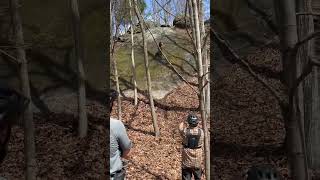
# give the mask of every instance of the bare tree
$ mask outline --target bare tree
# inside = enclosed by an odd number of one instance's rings
[[[195,0],[190,0],[188,5],[192,4],[191,12],[192,12],[193,17],[194,33],[195,37],[194,38],[196,42],[196,58],[198,69],[198,79],[199,97],[199,101],[201,114],[203,130],[204,130],[205,161],[205,168],[206,178],[210,180],[210,149],[208,132],[205,106],[204,97],[205,93],[204,88],[204,76],[203,65],[202,60],[203,62],[202,53],[200,23],[199,17],[198,2]]]
[[[75,48],[75,56],[77,60],[78,74],[78,102],[79,124],[79,129],[78,129],[80,138],[81,137],[85,137],[87,135],[88,127],[88,123],[86,109],[86,100],[85,79],[85,74],[82,59],[83,61],[83,51],[81,43],[81,33],[80,18],[78,6],[78,1],[76,0],[72,0],[70,1],[71,5],[72,18],[73,26],[74,46]]]
[[[134,24],[133,21],[133,13],[132,4],[131,0],[127,0],[129,1],[130,15],[130,20],[131,24],[130,28],[131,34],[130,32],[131,36],[131,54],[132,68],[133,78],[134,94],[134,105],[136,106],[138,102],[137,93],[137,89],[136,72],[135,64],[134,53],[134,43],[133,32],[134,34],[133,29]]]
[[[20,63],[21,61],[20,72],[21,83],[23,94],[26,98],[31,99],[30,92],[30,88],[28,70],[28,63],[26,59],[26,53],[23,47],[25,46],[23,33],[22,24],[19,12],[19,0],[11,0],[11,5],[13,18],[12,19],[13,24],[15,32],[15,44],[17,48],[17,59]],[[36,180],[36,172],[37,170],[35,154],[35,145],[34,128],[35,130],[33,119],[33,114],[31,106],[30,102],[24,113],[24,133],[25,131],[24,137],[25,155],[26,169],[25,180]]]
[[[205,93],[204,97],[204,101],[206,112],[207,119],[211,119],[209,118],[210,112],[210,89],[209,70],[209,64],[207,56],[208,52],[206,41],[206,32],[204,22],[204,21],[203,0],[199,0],[199,5],[198,3],[199,11],[200,30],[201,31],[202,53],[203,62],[204,74],[205,85],[204,89]]]
[[[116,45],[116,38],[118,37],[121,24],[118,21],[117,23],[117,18],[115,18],[116,15],[114,11],[113,12],[114,18],[111,19],[111,26],[115,28],[115,32],[114,37],[112,35],[111,46],[111,60],[112,62],[115,79],[116,87],[117,92],[120,93],[119,75],[118,74],[117,63],[115,57],[114,57]],[[121,98],[119,95],[117,98],[117,108],[118,118],[120,121],[122,116],[121,103]]]
[[[146,70],[147,82],[149,98],[151,111],[153,121],[153,125],[155,133],[155,135],[157,138],[160,134],[159,128],[157,122],[157,115],[155,111],[154,103],[152,95],[152,87],[150,74],[149,67],[148,55],[147,42],[145,36],[145,30],[143,17],[142,17],[137,5],[137,0],[134,0],[134,6],[135,12],[138,18],[141,29],[143,41],[144,54],[145,70]]]

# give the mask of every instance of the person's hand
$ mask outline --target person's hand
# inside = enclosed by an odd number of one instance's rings
[[[185,126],[184,122],[181,122],[179,125],[179,130],[182,131],[183,131],[183,130]]]

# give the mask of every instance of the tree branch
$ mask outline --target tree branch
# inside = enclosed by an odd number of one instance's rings
[[[153,34],[147,24],[147,22],[146,24],[143,18],[143,22],[145,25],[147,30],[148,30],[152,37],[156,45],[166,61],[171,66],[173,70],[178,76],[181,80],[188,84],[197,94],[199,92],[183,77],[175,68],[165,55],[159,46],[159,45],[154,36],[153,35]]]
[[[295,14],[298,16],[305,15],[319,16],[320,16],[320,13],[306,12],[300,12]]]
[[[5,55],[10,58],[9,59],[9,60],[16,64],[20,65],[21,63],[22,62],[18,61],[18,59],[12,56],[8,53],[5,51],[1,49],[0,48],[0,53],[4,54]]]
[[[309,60],[308,62],[305,66],[303,70],[301,75],[297,78],[293,84],[293,85],[290,89],[289,95],[292,96],[293,96],[299,85],[312,71],[312,68],[315,66],[319,66],[320,68],[320,62],[310,57],[309,56]]]
[[[320,31],[317,31],[312,33],[308,35],[306,36],[308,37],[306,37],[297,43],[294,48],[297,49],[302,45],[308,41],[318,36],[320,36]]]
[[[249,0],[246,0],[248,7],[257,13],[267,24],[272,31],[277,35],[279,34],[279,31],[277,27],[274,23],[271,18],[270,19],[268,14],[267,14],[262,10],[255,6],[256,5]]]
[[[243,66],[240,67],[244,67],[244,69],[250,73],[254,78],[265,86],[272,94],[278,101],[280,106],[283,107],[284,103],[279,94],[262,78],[253,71],[248,63],[239,57],[234,51],[226,42],[223,38],[219,37],[218,33],[213,29],[210,30],[212,31],[215,39],[218,44],[219,48],[222,49],[226,50],[236,62]]]

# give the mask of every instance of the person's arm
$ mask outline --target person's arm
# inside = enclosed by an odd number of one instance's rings
[[[119,142],[119,147],[121,148],[122,152],[121,157],[128,159],[129,157],[129,153],[132,146],[132,143],[127,134],[124,124],[120,121],[119,122],[118,134]]]

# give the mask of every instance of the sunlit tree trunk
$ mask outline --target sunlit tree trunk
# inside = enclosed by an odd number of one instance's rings
[[[134,45],[133,30],[134,22],[133,24],[133,19],[132,4],[131,0],[127,0],[129,1],[130,13],[130,20],[131,24],[130,28],[131,34],[131,54],[132,68],[133,78],[134,94],[134,105],[136,106],[138,102],[137,90],[136,73],[135,63],[134,54]]]
[[[199,100],[200,108],[202,121],[203,131],[204,129],[204,134],[205,164],[205,170],[206,178],[210,180],[210,151],[209,140],[206,116],[204,98],[205,92],[203,87],[204,87],[203,75],[204,75],[202,59],[201,37],[200,25],[199,16],[198,4],[197,0],[191,0],[189,1],[193,1],[188,4],[192,4],[192,12],[194,21],[194,25],[196,46],[196,54],[197,59],[196,60],[198,64],[198,77],[199,95],[200,93]]]
[[[150,73],[149,68],[148,51],[147,46],[147,42],[145,36],[145,31],[144,22],[143,18],[140,13],[137,4],[137,0],[134,0],[134,4],[135,12],[139,20],[142,33],[143,42],[144,56],[145,67],[146,71],[147,81],[147,85],[149,97],[151,112],[153,121],[153,125],[155,133],[155,135],[157,138],[160,134],[159,128],[157,122],[157,115],[155,111],[154,103],[152,95],[152,87]]]
[[[206,119],[210,119],[209,114],[210,116],[210,89],[209,72],[208,74],[209,69],[208,60],[207,56],[208,52],[207,46],[205,40],[206,32],[204,22],[204,17],[203,4],[203,0],[200,0],[199,3],[198,8],[199,6],[199,16],[201,36],[201,40],[203,48],[202,51],[204,75],[205,82],[208,82],[205,87],[204,89],[205,93],[204,97],[204,101],[206,112]]]
[[[119,34],[120,28],[120,24],[118,23],[117,22],[116,18],[112,18],[111,21],[112,27],[115,27],[115,35],[114,33],[115,39],[112,34],[111,46],[112,44],[111,55],[111,60],[112,62],[115,79],[116,87],[117,92],[120,93],[119,74],[118,76],[117,64],[116,60],[114,56],[115,52],[116,40],[115,38],[117,38]],[[118,96],[117,99],[117,107],[118,119],[121,120],[122,118],[121,98],[121,96]]]

